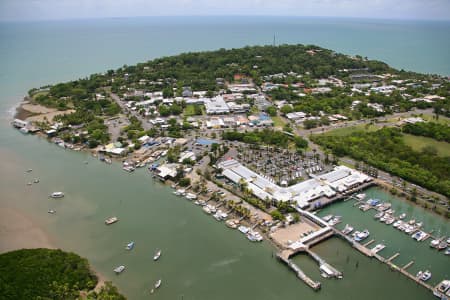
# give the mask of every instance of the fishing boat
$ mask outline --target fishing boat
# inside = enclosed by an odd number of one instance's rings
[[[162,251],[158,249],[155,254],[153,258],[154,261],[156,261],[160,258]]]
[[[114,269],[114,271],[117,275],[118,274],[119,274],[125,270],[125,266],[122,265],[117,267]]]
[[[64,197],[64,193],[62,192],[54,192],[50,194],[50,197],[53,198],[60,198]]]
[[[431,278],[432,274],[429,270],[427,270],[421,275],[420,279],[425,282],[426,281],[427,281]]]
[[[47,211],[49,212],[47,213],[51,214],[55,214],[56,212],[56,210],[51,209]]]
[[[407,214],[403,213],[399,215],[399,219],[402,220],[407,216],[405,215]]]
[[[107,218],[105,221],[106,226],[107,225],[110,225],[118,221],[118,218],[114,216],[114,217]]]
[[[134,247],[135,242],[134,241],[130,241],[132,242],[128,243],[125,249],[128,250],[132,250]]]

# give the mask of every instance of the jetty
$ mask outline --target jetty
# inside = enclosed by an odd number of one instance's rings
[[[286,264],[290,269],[296,273],[297,277],[303,281],[310,287],[314,290],[317,291],[321,288],[321,283],[313,280],[309,277],[293,262],[289,259],[289,253],[286,253],[286,251],[282,251],[276,255],[278,259]]]

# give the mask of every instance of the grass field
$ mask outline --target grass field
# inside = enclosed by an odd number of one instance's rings
[[[374,131],[378,129],[379,129],[379,127],[372,125],[367,126],[363,124],[360,125],[350,126],[349,127],[339,128],[329,131],[325,132],[324,134],[328,135],[341,136],[345,136],[358,131]]]
[[[196,115],[195,109],[195,105],[190,104],[186,106],[183,113],[185,117],[186,115],[187,117]],[[204,114],[204,110],[202,106],[201,108],[202,110],[202,114]]]
[[[274,121],[274,126],[277,127],[283,127],[285,125],[285,121],[279,116],[274,116],[276,117],[272,117],[273,123]]]
[[[421,151],[423,147],[428,146],[433,146],[437,151],[439,156],[443,157],[448,156],[450,156],[450,144],[443,141],[437,141],[431,138],[419,136],[416,136],[408,134],[404,134],[404,138],[403,139],[405,143],[411,147],[416,151]]]

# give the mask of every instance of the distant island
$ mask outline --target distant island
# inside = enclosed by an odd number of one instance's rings
[[[0,254],[0,290],[2,299],[59,299],[63,300],[78,299],[108,299],[123,300],[125,299],[110,282],[106,282],[102,286],[95,290],[98,283],[98,278],[91,270],[87,261],[75,254],[57,250],[39,248],[37,249],[23,249]]]

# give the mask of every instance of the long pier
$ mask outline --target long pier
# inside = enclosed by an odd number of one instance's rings
[[[277,254],[277,258],[281,261],[288,265],[290,269],[296,273],[297,277],[301,279],[303,281],[310,287],[314,290],[317,291],[321,288],[321,283],[313,280],[309,277],[293,262],[289,259],[289,254],[285,253],[287,251],[283,251],[283,252]]]
[[[406,271],[415,261],[411,261],[405,265],[401,268],[393,263],[392,261],[400,255],[400,253],[396,253],[387,259],[375,253],[363,245],[356,242],[349,237],[344,234],[338,229],[335,228],[333,229],[337,236],[338,236],[349,242],[352,246],[362,253],[368,257],[373,257],[383,263],[387,264],[391,269],[399,272],[410,279],[431,291],[434,292],[435,290],[433,287]]]

